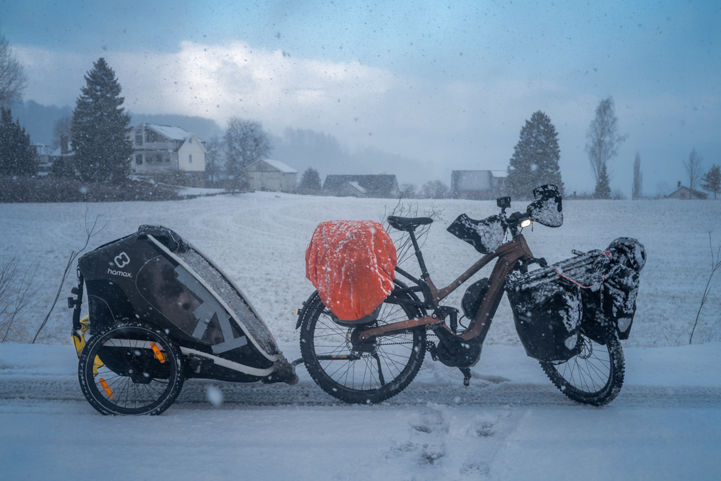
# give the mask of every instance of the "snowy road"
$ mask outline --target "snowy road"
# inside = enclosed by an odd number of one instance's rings
[[[567,480],[650,479],[718,480],[721,476],[721,463],[716,462],[721,440],[721,344],[660,348],[627,348],[627,380],[619,397],[608,407],[594,408],[571,403],[549,383],[536,363],[525,357],[521,347],[487,345],[469,388],[462,387],[460,372],[426,360],[417,380],[400,395],[378,406],[353,406],[339,403],[316,387],[303,368],[299,368],[300,382],[296,386],[251,384],[243,385],[190,380],[178,400],[162,417],[110,417],[98,415],[82,397],[75,375],[77,361],[71,346],[6,344],[0,346],[0,479],[61,480],[71,476],[82,479],[151,479],[173,472],[173,480],[266,479],[270,480],[551,479]],[[217,409],[206,400],[206,388],[211,385],[221,388],[225,402]],[[293,343],[281,346],[291,359],[297,352]]]

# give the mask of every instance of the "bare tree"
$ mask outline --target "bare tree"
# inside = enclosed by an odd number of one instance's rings
[[[53,134],[53,147],[58,148],[58,147],[63,148],[64,147],[69,149],[69,143],[71,136],[72,120],[72,116],[63,116],[54,123]]]
[[[206,142],[205,146],[206,150],[206,166],[205,170],[206,178],[210,183],[210,184],[215,186],[222,168],[222,152],[223,144],[220,138],[215,136]]]
[[[697,183],[701,179],[702,173],[702,169],[701,165],[702,163],[702,159],[695,149],[694,147],[691,152],[687,161],[684,161],[684,166],[686,171],[689,178],[689,188],[694,189]]]
[[[232,180],[233,189],[246,187],[247,180],[244,174],[244,169],[253,162],[267,157],[271,151],[271,144],[268,136],[259,122],[232,117],[229,122],[224,138],[227,151],[226,169]]]
[[[86,210],[85,223],[85,231],[86,237],[83,246],[77,251],[73,250],[70,254],[54,299],[46,315],[34,336],[31,343],[34,344],[47,323],[51,314],[55,307],[59,298],[68,273],[76,260],[87,248],[92,238],[103,229],[103,226],[98,226],[99,218],[97,215],[91,224],[89,224],[87,216],[88,212]]]
[[[424,198],[441,199],[449,197],[450,191],[449,187],[440,180],[432,180],[434,181],[429,181],[424,184],[423,185],[418,192],[419,197]]]
[[[632,200],[636,200],[640,198],[642,194],[642,184],[641,161],[640,154],[636,152],[633,168]]]
[[[625,141],[626,136],[618,133],[618,120],[615,114],[613,98],[609,97],[601,101],[597,107],[595,112],[595,116],[590,125],[587,134],[587,142],[586,147],[596,183],[597,191],[605,195],[607,191],[609,195],[611,191],[605,188],[598,188],[600,182],[608,182],[608,165],[609,160],[616,156],[619,146]]]
[[[8,105],[16,101],[21,100],[23,91],[26,85],[26,78],[22,66],[17,60],[13,54],[8,42],[1,34],[0,37],[0,105]]]
[[[30,294],[32,290],[32,281],[34,278],[34,272],[28,272],[24,276],[19,273],[16,259],[13,258],[0,264],[0,326],[2,338],[1,342],[6,342],[14,333],[16,338],[24,332],[24,326],[19,326],[15,324],[19,316],[30,302]]]
[[[689,338],[689,344],[691,344],[700,316],[702,310],[708,299],[708,295],[710,291],[711,282],[715,274],[721,267],[721,245],[719,245],[715,254],[714,251],[712,241],[711,232],[708,233],[709,239],[709,244],[711,259],[710,270],[697,313]]]

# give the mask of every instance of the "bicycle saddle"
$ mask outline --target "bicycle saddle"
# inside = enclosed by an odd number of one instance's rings
[[[411,232],[419,226],[433,223],[433,219],[428,217],[418,217],[412,218],[393,216],[389,216],[387,219],[390,225],[396,229]]]

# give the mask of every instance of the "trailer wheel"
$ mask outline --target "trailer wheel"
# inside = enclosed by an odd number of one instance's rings
[[[79,361],[78,375],[82,391],[89,403],[102,414],[142,414],[157,415],[166,410],[174,401],[180,392],[184,380],[182,370],[181,355],[179,349],[171,339],[163,332],[138,322],[129,322],[114,325],[104,329],[88,341],[81,354]]]

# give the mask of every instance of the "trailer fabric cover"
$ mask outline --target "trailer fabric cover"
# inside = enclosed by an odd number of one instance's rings
[[[358,320],[373,313],[393,290],[394,271],[397,264],[397,257],[395,247],[389,235],[379,222],[366,220],[362,221],[338,220],[323,222],[317,226],[306,251],[306,276],[316,288],[324,304],[340,319],[346,321]]]

